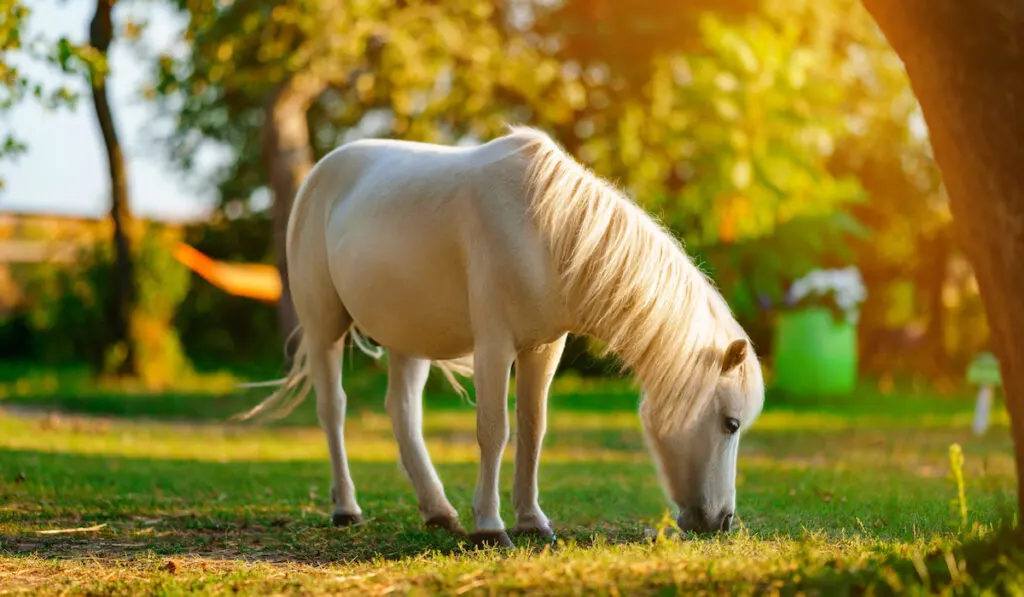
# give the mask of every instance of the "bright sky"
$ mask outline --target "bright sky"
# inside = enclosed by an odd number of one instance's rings
[[[30,99],[0,118],[0,132],[11,129],[28,147],[28,152],[14,160],[0,162],[0,174],[6,185],[0,193],[0,213],[10,211],[95,216],[103,215],[109,206],[109,187],[106,157],[90,97],[85,92],[74,110],[48,111]],[[203,176],[181,174],[163,155],[164,148],[156,139],[169,129],[170,122],[159,119],[157,110],[141,98],[140,91],[147,77],[148,63],[135,48],[116,41],[111,50],[112,79],[110,93],[119,135],[127,157],[131,206],[137,215],[173,220],[201,217],[214,198],[213,190],[202,187]],[[86,40],[94,3],[81,0],[32,0],[30,30],[54,41],[65,35],[77,43]],[[172,48],[184,23],[183,17],[172,12],[160,2],[120,3],[115,9],[115,20],[121,22],[128,13],[146,16],[150,26],[144,36],[150,50]],[[84,92],[84,81],[64,77],[51,65],[19,62],[19,66],[35,80],[54,86],[62,82]],[[215,162],[204,160],[207,166]]]

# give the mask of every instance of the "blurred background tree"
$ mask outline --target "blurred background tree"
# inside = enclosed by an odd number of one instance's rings
[[[25,289],[29,297],[28,327],[37,333],[28,342],[38,356],[50,361],[71,360],[88,362],[95,374],[141,379],[149,385],[165,385],[190,368],[170,324],[178,302],[187,288],[188,278],[180,278],[185,286],[174,286],[173,271],[185,271],[178,264],[165,264],[171,253],[138,230],[130,211],[127,169],[108,90],[110,73],[109,50],[118,30],[113,13],[114,0],[96,0],[86,43],[77,44],[65,37],[54,42],[29,32],[30,11],[20,0],[10,0],[0,7],[0,43],[3,50],[0,67],[3,82],[0,109],[9,108],[29,95],[53,107],[74,106],[77,96],[66,86],[46,91],[41,84],[31,82],[5,58],[17,51],[22,59],[47,61],[66,73],[87,80],[96,118],[103,139],[110,183],[110,228],[103,228],[110,241],[86,242],[73,266],[61,268],[36,268],[25,275]],[[17,154],[25,149],[13,135],[6,136],[0,158]],[[138,36],[142,31],[131,21],[124,23],[124,30]],[[143,259],[143,270],[136,269],[135,258]]]

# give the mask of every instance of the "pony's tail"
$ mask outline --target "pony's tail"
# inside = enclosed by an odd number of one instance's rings
[[[278,389],[256,406],[246,412],[233,416],[231,420],[248,420],[263,415],[264,420],[274,420],[286,417],[301,403],[313,387],[312,381],[309,375],[309,348],[304,334],[296,350],[290,370],[284,378],[276,380],[238,384],[240,388],[278,387]],[[374,359],[380,359],[383,355],[383,349],[369,344],[353,327],[347,333],[359,349]],[[294,335],[302,331],[301,326],[291,333],[284,345],[289,345]]]
[[[474,362],[472,354],[460,358],[442,361],[433,361],[432,365],[438,369],[457,393],[464,399],[469,400],[469,394],[458,381],[455,376],[457,374],[468,378],[472,378],[474,371]]]
[[[252,388],[277,387],[278,389],[256,406],[246,412],[235,415],[230,420],[250,420],[262,415],[264,420],[276,420],[286,417],[301,403],[312,388],[312,381],[309,375],[309,349],[304,334],[296,350],[290,370],[284,378],[276,380],[238,384],[240,388]],[[439,369],[458,394],[468,400],[468,393],[455,378],[456,374],[471,378],[473,374],[473,356],[469,355],[456,359],[441,361],[435,361],[431,364]],[[346,334],[351,337],[353,344],[362,352],[378,361],[384,356],[384,348],[371,345],[353,326]],[[296,333],[301,333],[301,326],[288,336],[287,346]]]
[[[312,389],[312,381],[309,375],[308,364],[308,344],[303,334],[293,358],[292,365],[287,375],[282,379],[260,382],[238,384],[240,388],[279,387],[272,394],[247,412],[234,415],[230,420],[248,420],[263,415],[265,419],[273,420],[282,418],[291,413]],[[289,335],[289,340],[297,333],[301,333],[301,326]],[[291,342],[286,341],[286,346]]]

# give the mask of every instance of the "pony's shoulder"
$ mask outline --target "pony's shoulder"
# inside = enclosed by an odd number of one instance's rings
[[[547,135],[541,131],[530,127],[516,127],[508,126],[510,133],[495,138],[483,144],[465,148],[468,162],[477,168],[493,166],[504,168],[521,168],[526,167],[537,153],[537,148],[545,147],[550,148],[557,147],[554,141]]]
[[[521,140],[531,142],[554,143],[553,139],[546,133],[536,128],[523,125],[508,125],[509,134],[504,138]]]
[[[422,152],[441,152],[459,149],[453,146],[409,140],[380,137],[368,137],[349,141],[341,145],[338,149],[349,150],[355,150],[373,148],[382,148],[396,150],[400,150]]]
[[[546,154],[559,156],[563,156],[564,152],[558,142],[544,131],[532,127],[520,125],[508,125],[509,134],[495,140],[491,143],[511,146],[518,149],[529,148],[544,148]]]
[[[418,153],[456,153],[490,155],[496,150],[500,153],[535,145],[542,145],[550,147],[557,147],[557,143],[546,133],[533,127],[518,125],[507,125],[508,134],[498,137],[480,145],[462,146],[431,143],[387,138],[365,138],[349,141],[336,148],[335,151],[352,153],[365,149],[379,149],[403,151],[410,151]]]

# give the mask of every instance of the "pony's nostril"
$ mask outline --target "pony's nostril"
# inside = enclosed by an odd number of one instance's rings
[[[730,530],[733,519],[733,514],[729,513],[724,516],[721,523],[720,530],[726,532]]]

